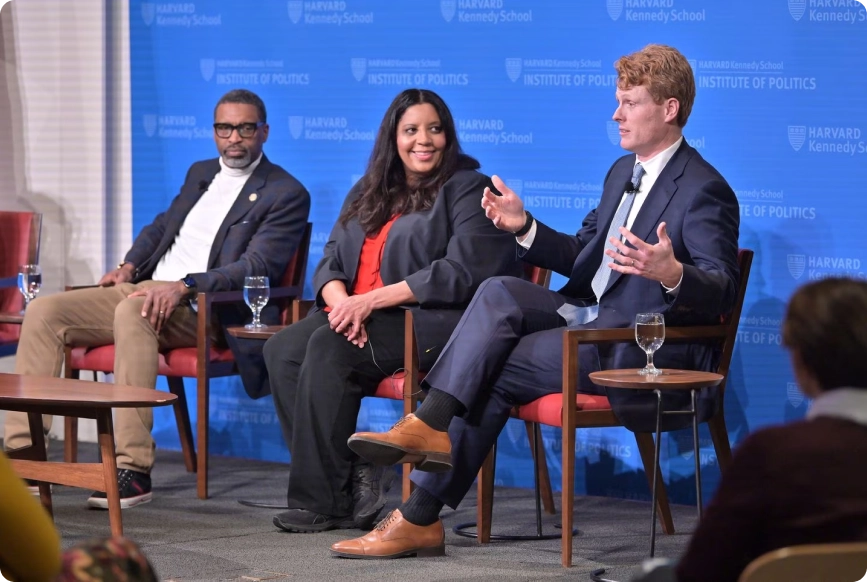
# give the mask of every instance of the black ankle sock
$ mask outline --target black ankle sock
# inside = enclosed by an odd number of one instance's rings
[[[412,524],[420,526],[427,526],[436,522],[439,518],[439,514],[445,504],[421,487],[416,487],[406,502],[400,506],[399,510],[405,519]]]
[[[416,416],[426,424],[435,430],[440,431],[447,431],[450,423],[453,417],[464,413],[464,405],[453,396],[436,388],[431,388],[425,398],[423,402],[416,412]]]

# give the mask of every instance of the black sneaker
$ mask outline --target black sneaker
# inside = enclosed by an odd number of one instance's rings
[[[152,493],[151,478],[149,474],[126,469],[117,469],[118,485],[121,509],[126,509],[152,501]],[[105,492],[94,492],[87,501],[89,508],[108,509],[107,497]]]
[[[356,526],[351,516],[332,516],[324,514],[320,514],[303,509],[290,509],[273,517],[273,524],[284,531],[300,533],[310,533],[326,531],[334,529],[349,529]]]
[[[376,466],[371,463],[360,463],[353,464],[352,490],[353,502],[353,517],[356,527],[363,530],[370,530],[374,524],[378,515],[384,507],[386,502],[386,493],[390,488],[395,477],[395,473],[391,467]]]

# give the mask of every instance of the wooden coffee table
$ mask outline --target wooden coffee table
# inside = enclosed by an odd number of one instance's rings
[[[150,389],[60,378],[0,374],[0,409],[27,413],[32,439],[30,446],[7,452],[13,468],[20,477],[38,481],[41,501],[51,515],[52,503],[49,483],[54,483],[106,492],[112,536],[121,536],[123,532],[118,486],[111,408],[135,408],[171,405],[178,398],[170,393]],[[98,440],[102,463],[71,463],[47,461],[42,420],[42,414],[95,419],[97,423]]]
[[[723,376],[717,373],[671,369],[664,369],[661,374],[654,376],[638,375],[638,369],[619,369],[593,372],[589,374],[590,381],[598,385],[613,388],[652,390],[657,395],[657,408],[652,499],[652,512],[650,557],[654,557],[655,549],[657,498],[657,481],[659,470],[661,426],[662,415],[691,415],[694,441],[694,452],[698,518],[702,518],[702,506],[698,426],[698,420],[696,412],[696,391],[703,388],[717,386],[723,381]],[[691,409],[686,410],[662,411],[662,390],[689,390],[691,394]]]

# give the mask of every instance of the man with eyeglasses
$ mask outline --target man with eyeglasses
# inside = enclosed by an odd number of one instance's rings
[[[41,297],[31,303],[24,318],[16,360],[16,373],[37,376],[60,376],[65,345],[92,347],[115,344],[115,384],[155,388],[159,350],[196,346],[197,314],[192,300],[199,291],[216,292],[242,289],[246,276],[267,276],[279,282],[299,243],[309,217],[310,197],[303,185],[282,168],[270,162],[262,150],[269,133],[264,102],[252,92],[238,88],[225,94],[217,103],[214,114],[214,137],[220,158],[196,162],[189,169],[183,186],[171,205],[140,232],[123,261],[100,279],[97,286]],[[155,443],[150,433],[153,423],[152,409],[121,409],[114,410],[119,491],[122,509],[152,501],[150,472],[154,463]],[[31,438],[26,414],[7,413],[4,440],[6,450],[27,446]],[[250,315],[244,306],[230,305],[215,311],[222,327],[240,324]],[[231,345],[242,375],[254,364],[236,342]],[[90,507],[108,509],[105,493],[96,492],[87,500]],[[215,331],[214,341],[222,340],[221,331]],[[46,432],[52,417],[45,417]]]

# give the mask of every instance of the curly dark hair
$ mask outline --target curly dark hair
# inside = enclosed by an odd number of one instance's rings
[[[368,165],[360,184],[361,193],[350,205],[339,220],[344,227],[355,217],[366,234],[376,233],[395,214],[406,214],[431,208],[440,188],[456,171],[464,169],[477,170],[480,166],[478,161],[462,152],[451,112],[440,96],[429,90],[414,88],[403,91],[394,99],[383,117]],[[409,183],[397,147],[397,127],[406,110],[413,106],[425,103],[432,105],[438,114],[446,141],[441,161],[435,170],[416,181]]]

